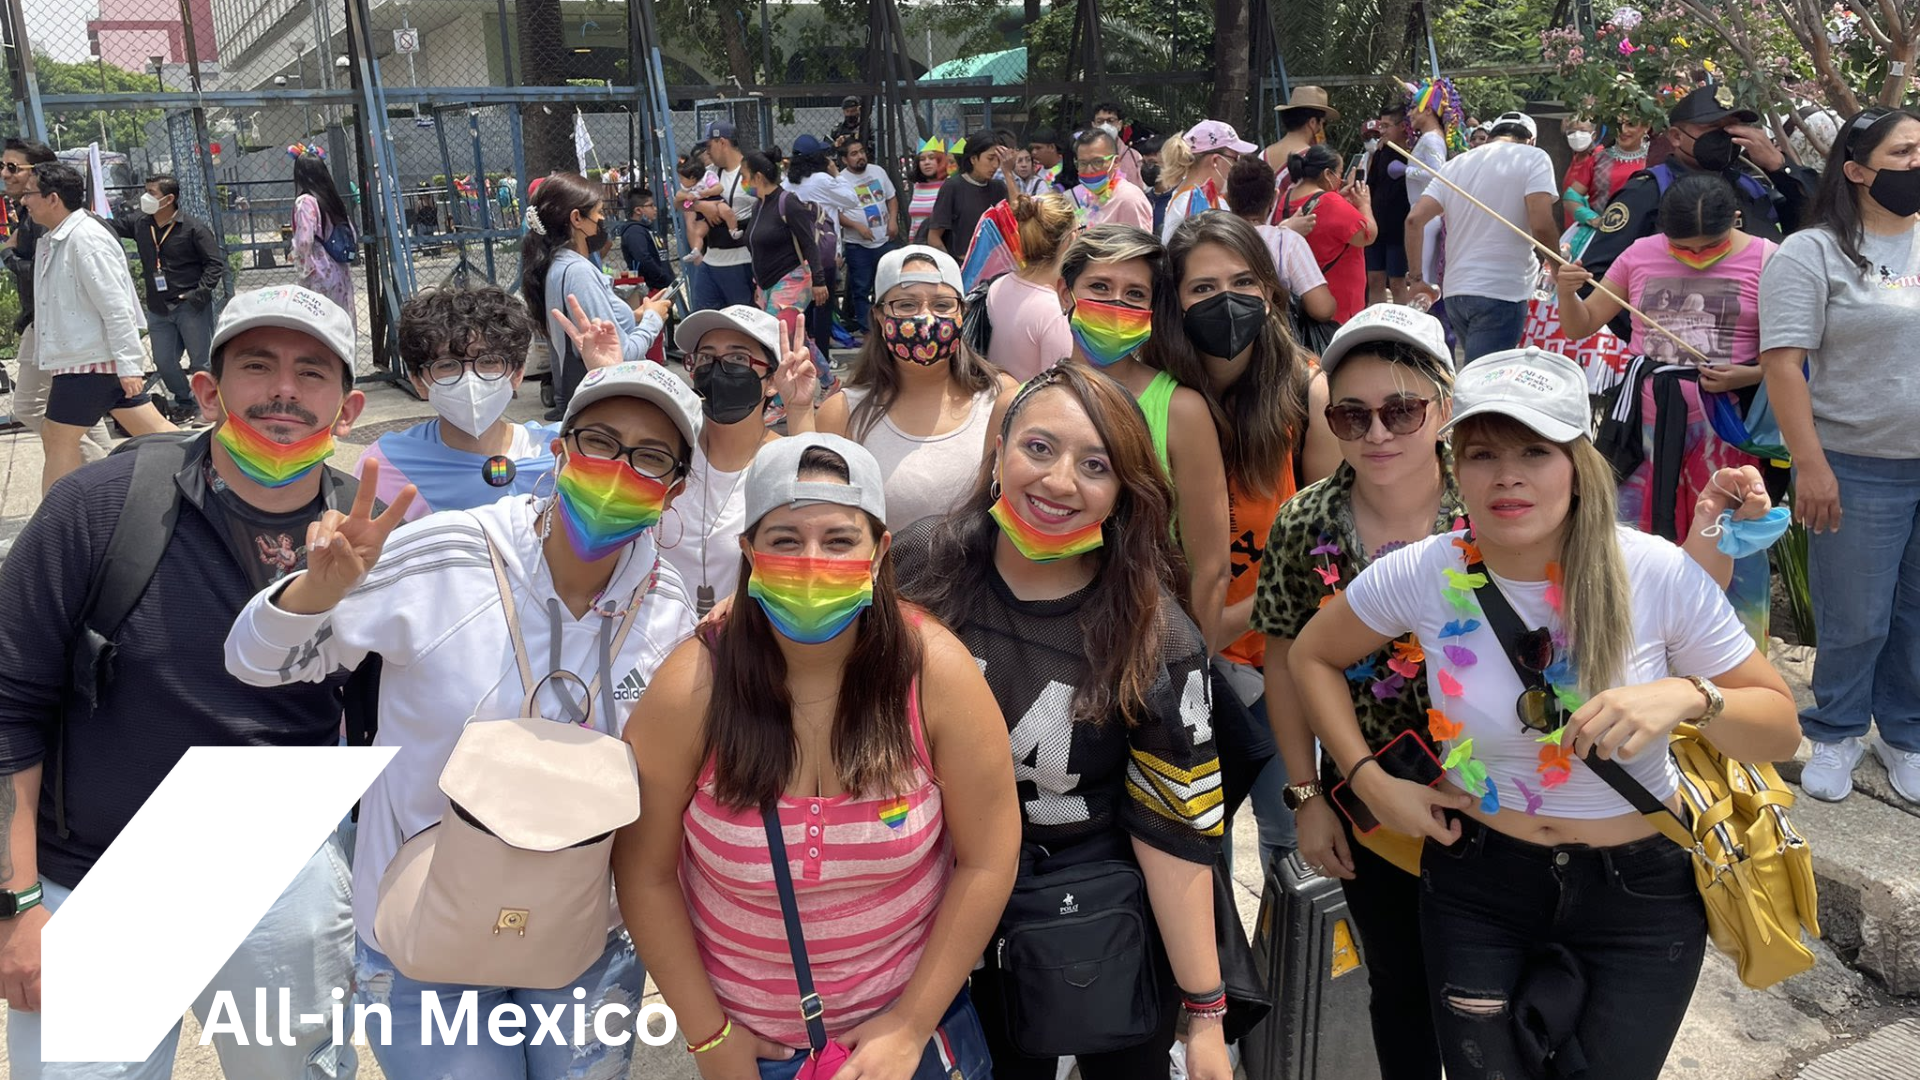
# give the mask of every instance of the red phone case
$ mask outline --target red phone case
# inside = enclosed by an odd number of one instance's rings
[[[1370,756],[1381,763],[1382,768],[1386,769],[1386,761],[1391,759],[1389,753],[1396,745],[1410,739],[1419,752],[1432,761],[1435,772],[1434,778],[1426,782],[1426,786],[1431,787],[1439,783],[1445,776],[1443,763],[1417,731],[1409,730],[1389,742],[1387,746]],[[1364,803],[1349,786],[1348,781],[1343,779],[1332,790],[1329,795],[1330,801],[1349,821],[1357,835],[1370,835],[1381,827],[1376,817],[1370,827],[1363,827],[1343,802],[1340,793],[1343,789],[1347,792],[1346,797],[1364,807]],[[1398,779],[1413,779],[1395,774],[1391,769],[1385,770]]]

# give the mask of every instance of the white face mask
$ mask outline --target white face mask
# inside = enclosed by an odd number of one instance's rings
[[[476,438],[491,427],[503,414],[513,396],[514,390],[510,374],[494,380],[481,379],[474,371],[466,370],[455,384],[449,385],[429,384],[429,403],[445,422]]]
[[[1376,138],[1366,140],[1364,147],[1370,153],[1377,151],[1380,145],[1380,140]]]
[[[141,212],[150,216],[157,214],[161,207],[160,199],[151,193],[143,193],[140,198],[139,205]]]
[[[1566,138],[1569,148],[1576,153],[1586,152],[1593,144],[1595,138],[1591,132],[1577,131],[1566,134]]]
[[[1117,141],[1120,136],[1121,128],[1116,124],[1109,123],[1105,124],[1097,125],[1098,129],[1104,132]]]

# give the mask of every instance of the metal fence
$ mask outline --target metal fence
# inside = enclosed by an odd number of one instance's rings
[[[364,235],[356,272],[363,373],[390,372],[398,304],[424,286],[481,280],[517,287],[520,214],[527,179],[572,169],[672,191],[674,163],[716,118],[734,122],[744,146],[789,146],[801,132],[823,137],[840,121],[842,98],[857,97],[871,118],[876,160],[900,174],[924,138],[953,140],[982,127],[1073,132],[1086,124],[1093,102],[1119,100],[1140,131],[1172,132],[1206,116],[1215,72],[1213,6],[1182,0],[1059,0],[1042,13],[1036,0],[376,0],[0,0],[0,60],[15,106],[0,124],[71,152],[100,144],[105,186],[116,203],[132,204],[146,175],[169,172],[182,183],[182,207],[224,235],[241,289],[293,279],[287,252],[292,200],[290,145],[319,146]],[[1261,141],[1275,137],[1272,104],[1283,98],[1288,75],[1272,0],[1249,0],[1254,29],[1243,133]],[[1403,60],[1400,48],[1369,57],[1353,76],[1362,85]],[[1408,0],[1380,0],[1383,17],[1404,18]],[[1314,66],[1312,56],[1289,56],[1295,69]]]

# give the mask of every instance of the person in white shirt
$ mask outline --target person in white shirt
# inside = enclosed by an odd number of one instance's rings
[[[374,936],[374,914],[383,876],[405,840],[440,821],[449,805],[437,782],[468,720],[521,717],[530,693],[537,715],[583,724],[617,737],[659,664],[694,628],[693,606],[678,571],[661,559],[653,527],[682,489],[701,430],[700,403],[685,381],[658,364],[628,362],[590,372],[571,398],[553,449],[559,462],[553,497],[518,496],[466,511],[445,511],[401,525],[413,492],[406,488],[377,518],[372,512],[378,465],[370,465],[351,515],[330,514],[308,532],[308,567],[257,593],[237,619],[224,646],[227,671],[248,685],[272,687],[319,680],[377,654],[384,659],[376,743],[400,750],[362,800],[353,875],[357,1002],[391,1005],[392,1041],[373,1050],[386,1076],[399,1080],[442,1076],[551,1077],[574,1071],[626,1075],[632,1048],[566,1035],[560,1045],[426,1044],[425,993],[451,1004],[466,988],[412,981],[383,954]],[[644,994],[644,972],[616,915],[604,953],[570,984],[554,989],[482,988],[482,995],[542,1011]],[[547,675],[570,672],[586,690]],[[516,649],[510,617],[524,646]]]
[[[849,327],[863,332],[867,329],[874,275],[880,259],[893,243],[893,229],[899,219],[897,189],[885,170],[871,166],[868,146],[865,140],[853,136],[843,146],[846,168],[843,176],[850,181],[860,205],[860,217],[867,231],[863,236],[854,225],[851,216],[843,216],[843,221],[852,232],[845,235],[846,289],[846,313]]]
[[[1413,206],[1405,228],[1409,288],[1437,300],[1441,290],[1423,280],[1418,270],[1425,249],[1427,224],[1445,214],[1447,253],[1444,287],[1447,317],[1468,362],[1490,353],[1516,347],[1520,341],[1537,270],[1531,247],[1518,227],[1552,250],[1560,241],[1552,210],[1559,193],[1548,153],[1533,145],[1536,123],[1524,113],[1510,112],[1495,119],[1491,142],[1449,163]]]
[[[733,125],[722,120],[710,123],[705,131],[709,158],[720,171],[716,178],[717,193],[697,200],[689,207],[707,222],[706,248],[692,283],[692,305],[696,310],[754,303],[755,295],[751,256],[745,240],[747,226],[760,201],[741,178],[742,151],[735,143],[736,133]]]
[[[62,162],[37,164],[19,194],[19,202],[45,234],[40,238],[33,270],[35,365],[51,377],[41,435],[44,452],[42,492],[82,464],[81,438],[109,412],[133,435],[174,429],[144,391],[145,349],[140,340],[141,310],[121,242],[110,228],[82,209],[86,185],[78,171]]]
[[[1438,1042],[1448,1075],[1541,1075],[1541,1055],[1578,1045],[1590,1075],[1615,1080],[1656,1080],[1690,1001],[1704,952],[1707,926],[1690,850],[1667,838],[1625,795],[1637,787],[1660,803],[1675,799],[1681,776],[1666,745],[1676,726],[1691,722],[1703,740],[1734,760],[1768,762],[1791,756],[1800,738],[1793,697],[1706,570],[1673,543],[1617,524],[1613,470],[1591,441],[1587,378],[1576,362],[1530,348],[1496,353],[1460,370],[1450,422],[1459,490],[1473,527],[1420,539],[1374,560],[1311,618],[1288,652],[1288,668],[1310,724],[1364,809],[1388,829],[1424,839],[1420,920]],[[1371,752],[1356,715],[1347,669],[1408,632],[1423,644],[1432,705],[1426,726],[1441,777],[1430,788],[1397,764],[1410,758]],[[1549,1017],[1534,1045],[1508,1020],[1534,1006]],[[1583,998],[1565,996],[1568,977],[1583,981]]]

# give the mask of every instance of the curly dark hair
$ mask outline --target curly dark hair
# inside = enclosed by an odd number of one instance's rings
[[[467,289],[437,288],[419,292],[402,306],[399,323],[399,352],[410,374],[420,375],[431,361],[443,355],[502,354],[517,368],[524,365],[535,326],[523,302],[495,285]]]

